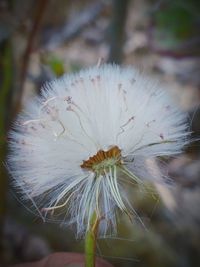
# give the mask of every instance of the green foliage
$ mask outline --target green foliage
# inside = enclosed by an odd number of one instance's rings
[[[155,37],[159,41],[161,45],[173,48],[185,41],[189,40],[193,37],[198,36],[198,15],[200,10],[200,6],[196,0],[190,1],[183,0],[181,1],[165,1],[163,5],[156,11],[154,15],[155,28]]]
[[[65,72],[64,64],[63,60],[62,60],[54,55],[52,56],[50,56],[47,60],[47,64],[50,68],[52,72],[57,76],[55,77],[59,77],[62,76]]]

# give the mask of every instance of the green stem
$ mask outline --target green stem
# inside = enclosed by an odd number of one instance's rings
[[[95,261],[96,243],[96,239],[98,231],[98,228],[100,220],[97,216],[95,211],[91,219],[90,223],[90,227],[86,234],[85,241],[85,267],[95,267]]]

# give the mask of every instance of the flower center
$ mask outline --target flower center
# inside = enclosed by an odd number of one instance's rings
[[[84,162],[80,165],[81,167],[81,168],[90,170],[96,173],[100,173],[105,171],[111,167],[115,165],[120,165],[122,164],[121,155],[121,150],[116,146],[113,147],[106,151],[102,150],[99,150],[96,154],[88,159],[89,160],[83,161]]]

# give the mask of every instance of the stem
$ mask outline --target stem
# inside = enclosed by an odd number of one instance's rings
[[[96,212],[95,211],[91,219],[90,223],[90,227],[86,234],[85,241],[85,267],[95,267],[95,260],[96,244],[96,240],[98,229],[99,224],[100,220],[97,216]]]

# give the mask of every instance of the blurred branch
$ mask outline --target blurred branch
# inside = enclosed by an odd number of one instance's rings
[[[7,102],[8,96],[10,93],[11,83],[12,77],[12,73],[11,52],[11,48],[9,42],[8,44],[6,43],[4,51],[2,57],[2,67],[1,65],[3,75],[2,78],[2,83],[0,91],[0,145],[4,144],[5,142],[6,126],[7,106]]]
[[[129,2],[129,0],[113,0],[113,14],[110,29],[110,35],[109,39],[110,43],[110,50],[109,54],[108,61],[113,63],[121,63],[123,55],[123,46],[125,35],[125,27]]]
[[[11,46],[9,41],[8,41],[3,44],[1,44],[2,49],[1,54],[2,66],[1,64],[2,72],[2,84],[0,90],[0,240],[3,240],[1,239],[2,231],[2,226],[4,221],[4,217],[6,212],[6,203],[7,183],[7,177],[5,171],[5,169],[3,163],[5,159],[6,151],[6,134],[8,126],[8,120],[9,112],[8,100],[11,92],[12,84],[12,59]]]
[[[102,1],[88,5],[80,14],[78,13],[69,23],[68,21],[64,24],[62,28],[56,29],[52,31],[46,33],[46,36],[44,37],[43,46],[48,49],[54,49],[60,45],[65,42],[73,39],[74,38],[91,23],[99,16],[106,6],[106,4]]]
[[[29,62],[31,53],[33,48],[34,42],[38,32],[39,32],[42,20],[46,7],[48,3],[48,0],[42,0],[38,2],[38,7],[36,13],[35,20],[34,18],[33,26],[31,31],[27,42],[27,46],[24,54],[22,63],[20,79],[19,86],[17,93],[18,93],[16,97],[16,107],[14,111],[14,112],[18,112],[20,108],[21,104],[21,102],[24,90],[24,83],[26,78]]]

